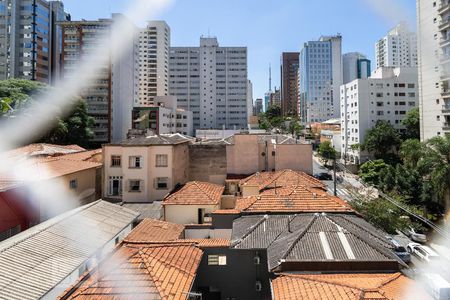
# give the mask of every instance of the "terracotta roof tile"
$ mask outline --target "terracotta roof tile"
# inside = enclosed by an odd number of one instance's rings
[[[326,189],[326,185],[319,180],[303,172],[286,169],[274,172],[266,172],[256,173],[240,181],[240,185],[258,185],[260,190],[267,188],[291,186],[294,185],[302,185],[315,188]]]
[[[143,247],[125,246],[118,249],[112,256],[101,263],[99,267],[84,275],[72,289],[68,289],[59,299],[186,299],[193,283],[202,255],[202,250],[192,245],[156,245]]]
[[[353,300],[366,299],[386,299],[393,300],[408,299],[408,295],[412,293],[418,296],[417,299],[422,299],[426,300],[431,299],[414,281],[398,273],[390,274],[331,274],[327,275],[323,274],[306,275],[294,274],[280,274],[280,276],[272,280],[273,291],[275,300],[285,300],[302,299],[306,300],[331,299]]]
[[[203,248],[218,248],[218,247],[222,248],[226,247],[230,247],[230,240],[228,239],[185,239],[181,240],[178,240],[178,242],[183,242],[196,244],[198,247]]]
[[[237,199],[235,209],[245,212],[252,213],[275,212],[277,213],[284,212],[355,212],[346,202],[339,198],[331,195],[320,189],[306,187],[301,185],[297,186],[293,186],[270,189],[265,190],[259,196],[250,196]]]
[[[221,197],[224,190],[224,186],[205,182],[192,181],[187,183],[179,190],[167,196],[163,201],[163,205],[195,205],[199,204],[204,205],[216,205],[220,204]]]
[[[63,158],[65,156],[57,156],[59,157],[37,158],[29,159],[20,163],[16,164],[14,170],[11,170],[7,173],[0,174],[0,190],[6,190],[11,188],[33,182],[50,179],[70,174],[89,169],[102,167],[100,163],[85,161],[68,160]]]
[[[183,225],[162,221],[154,219],[143,219],[137,227],[132,230],[124,240],[125,243],[140,243],[153,242],[172,241],[177,240],[183,237],[184,227]]]
[[[18,159],[23,158],[27,158],[35,156],[43,156],[45,157],[50,156],[61,155],[83,151],[87,150],[77,145],[59,145],[51,144],[39,143],[37,144],[32,144],[11,150],[2,153],[1,155],[4,156]]]
[[[102,149],[94,149],[96,150],[92,150],[77,152],[78,153],[67,154],[63,156],[59,157],[62,159],[80,161],[82,161],[101,162],[101,158],[99,158],[95,157],[102,153]]]

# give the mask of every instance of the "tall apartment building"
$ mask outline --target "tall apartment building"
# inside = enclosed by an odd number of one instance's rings
[[[281,91],[275,87],[274,86],[274,91],[270,93],[269,105],[273,106],[277,106],[281,107]]]
[[[387,35],[379,40],[375,46],[376,67],[383,67],[390,66],[397,67],[417,67],[417,38],[416,33],[409,31],[408,26],[404,23],[399,23],[396,27],[389,31]]]
[[[426,140],[432,137],[442,135],[450,132],[450,5],[449,1],[440,1],[418,0],[417,5],[418,45],[419,87],[421,139]]]
[[[363,162],[369,158],[367,153],[352,149],[351,145],[362,144],[368,130],[374,126],[378,120],[384,120],[388,122],[401,132],[405,130],[401,123],[402,119],[406,116],[407,112],[418,105],[418,91],[417,68],[413,67],[396,68],[392,67],[383,67],[376,70],[369,79],[357,79],[347,84],[341,86],[340,92],[341,96],[341,152],[342,158],[347,158],[350,162],[358,164]]]
[[[317,41],[310,41],[304,44],[304,48],[300,51],[299,66],[299,97],[298,112],[302,123],[321,122],[333,118],[339,118],[340,114],[339,91],[343,81],[342,60],[342,37],[338,35],[336,36],[323,36]]]
[[[250,119],[253,114],[253,85],[251,81],[252,80],[248,80],[247,91],[247,117],[248,123],[250,123]]]
[[[216,129],[221,128],[232,129],[247,128],[247,91],[248,87],[247,68],[247,47],[220,47],[216,38],[210,38],[200,37],[200,47],[170,47],[169,70],[170,79],[169,86],[169,94],[178,97],[178,107],[193,112],[194,129]]]
[[[136,63],[136,71],[138,75],[138,81],[136,82],[134,107],[148,107],[156,105],[153,100],[155,96],[164,96],[168,95],[169,89],[169,59],[170,37],[170,29],[165,21],[149,21],[145,28],[139,30],[138,52],[138,59]]]
[[[102,19],[94,21],[72,21],[59,23],[62,28],[63,46],[62,63],[63,67],[62,76],[66,79],[70,79],[76,69],[86,56],[100,49],[109,59],[109,64],[98,66],[100,70],[95,81],[81,92],[81,98],[87,102],[88,114],[94,118],[94,138],[90,141],[96,144],[105,143],[112,141],[119,141],[125,138],[127,132],[131,127],[132,122],[131,117],[135,83],[136,35],[132,40],[126,50],[119,53],[112,48],[100,44],[110,40],[112,26],[114,22],[120,22],[120,26],[128,26],[130,34],[135,34],[135,26],[121,14],[113,14],[112,19]]]
[[[58,1],[34,0],[4,0],[0,2],[0,79],[16,78],[20,78],[40,81],[45,83],[49,83],[53,82],[52,76],[58,77],[60,68],[59,64],[61,53],[61,31],[56,27],[56,22],[70,19],[69,15],[65,13],[63,3]]]
[[[259,114],[263,112],[263,99],[261,98],[257,98],[255,101],[253,108],[253,114],[254,116],[258,116]]]
[[[360,53],[356,52],[352,52],[350,53],[345,53],[343,56],[343,84],[346,84],[356,79],[365,79],[371,76],[371,61],[364,55]]]
[[[281,56],[281,89],[281,110],[283,116],[297,116],[298,88],[298,78],[299,58],[300,52],[283,52]]]

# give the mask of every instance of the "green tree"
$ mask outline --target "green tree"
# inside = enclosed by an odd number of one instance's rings
[[[370,153],[374,155],[376,159],[383,159],[388,161],[392,160],[393,153],[395,156],[395,149],[400,145],[401,141],[400,136],[396,129],[389,123],[385,121],[377,121],[376,125],[371,129],[367,133],[364,141],[361,147],[362,150],[366,150]]]
[[[336,157],[337,152],[336,151],[332,146],[330,141],[325,141],[321,143],[318,148],[318,154],[326,166],[330,160],[334,160]]]
[[[281,117],[281,107],[278,105],[270,105],[266,111],[265,115],[269,120],[276,117]]]
[[[422,143],[417,139],[408,139],[402,143],[399,153],[402,160],[405,166],[409,168],[416,168],[419,161],[424,154],[424,148]]]
[[[419,109],[417,106],[409,111],[408,112],[405,117],[402,121],[401,123],[406,127],[406,131],[404,135],[405,140],[406,139],[420,139],[420,116]]]
[[[8,114],[13,114],[15,110],[19,110],[26,106],[32,98],[34,96],[46,90],[48,87],[40,82],[21,79],[9,79],[0,81],[0,117],[4,116]]]
[[[380,174],[381,176],[383,170],[388,166],[383,160],[379,159],[380,160],[375,160],[369,161],[361,165],[359,172],[359,175],[362,180],[367,183],[377,186],[380,184]]]
[[[445,134],[447,135],[432,138],[423,144],[423,154],[417,163],[417,167],[424,180],[429,181],[430,184],[434,191],[439,203],[443,205],[448,209],[450,206],[450,134]]]
[[[77,144],[84,147],[89,147],[89,141],[93,136],[92,128],[94,123],[93,118],[88,115],[86,103],[80,99],[74,101],[69,113],[66,116],[56,117],[46,133],[41,137],[40,142],[45,142],[59,144]],[[19,79],[0,80],[0,118],[10,116],[25,110],[27,106],[33,102],[35,97],[50,90],[48,86],[39,82]]]

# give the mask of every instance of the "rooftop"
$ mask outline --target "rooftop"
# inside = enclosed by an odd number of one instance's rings
[[[79,152],[87,150],[77,145],[60,145],[41,143],[32,144],[11,150],[1,153],[2,156],[9,158],[14,159],[18,161],[24,159],[36,157],[44,157],[62,155]]]
[[[184,233],[184,227],[183,225],[167,222],[154,219],[145,219],[140,222],[138,226],[132,230],[124,240],[124,242],[129,243],[140,243],[155,242],[170,241],[177,240],[183,237]]]
[[[399,260],[392,252],[392,246],[386,238],[384,233],[371,225],[358,216],[341,214],[319,214],[280,215],[266,215],[244,216],[234,220],[232,232],[231,246],[236,249],[267,249],[269,270],[287,270],[293,266],[298,270],[320,271],[321,269],[342,271],[343,267],[352,270],[377,270],[380,266],[384,270],[392,267],[398,269]]]
[[[23,300],[41,298],[63,280],[77,270],[81,264],[94,256],[110,241],[137,218],[137,213],[113,204],[99,200],[92,203],[70,211],[33,227],[14,236],[0,243],[0,298],[17,299]]]
[[[73,288],[68,290],[60,299],[181,299],[187,299],[196,275],[197,269],[200,263],[203,251],[192,245],[173,245],[159,245],[137,246],[129,245],[123,246],[116,251],[113,256],[103,261],[99,266],[83,276]]]
[[[398,273],[384,274],[364,274],[360,273],[346,274],[313,274],[309,275],[284,273],[272,280],[273,295],[273,299],[278,300],[294,300],[298,299],[309,300],[321,299],[364,300],[375,299],[380,300],[384,299],[389,300],[406,300],[411,298],[407,296],[415,295],[414,299],[422,299],[426,300],[431,299],[414,281]]]
[[[322,212],[345,213],[350,213],[354,212],[350,205],[340,198],[331,195],[321,189],[313,188],[300,185],[294,186],[271,188],[265,190],[258,195],[245,197],[236,199],[236,205],[234,209],[246,213],[287,213]]]
[[[295,185],[303,185],[309,187],[320,188],[326,190],[325,184],[319,180],[303,172],[286,169],[274,172],[258,172],[248,177],[241,180],[240,185],[258,185],[260,190],[267,188],[276,187],[281,187]]]
[[[155,135],[155,134],[143,136],[137,136],[131,137],[119,143],[108,144],[114,146],[141,146],[164,145],[175,145],[190,142],[193,138],[177,133],[173,134],[165,134]]]
[[[204,182],[192,181],[185,184],[182,188],[167,196],[163,201],[163,205],[216,205],[220,204],[221,197],[224,191],[225,186]]]

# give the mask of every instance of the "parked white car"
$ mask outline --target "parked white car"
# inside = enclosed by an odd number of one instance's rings
[[[426,246],[416,243],[411,243],[407,245],[407,251],[422,261],[425,262],[429,263],[439,259],[439,255],[433,250],[430,247]]]
[[[411,239],[412,240],[416,242],[423,243],[427,242],[427,237],[424,232],[420,231],[422,230],[414,229],[413,227],[409,227],[407,230],[407,234]]]

